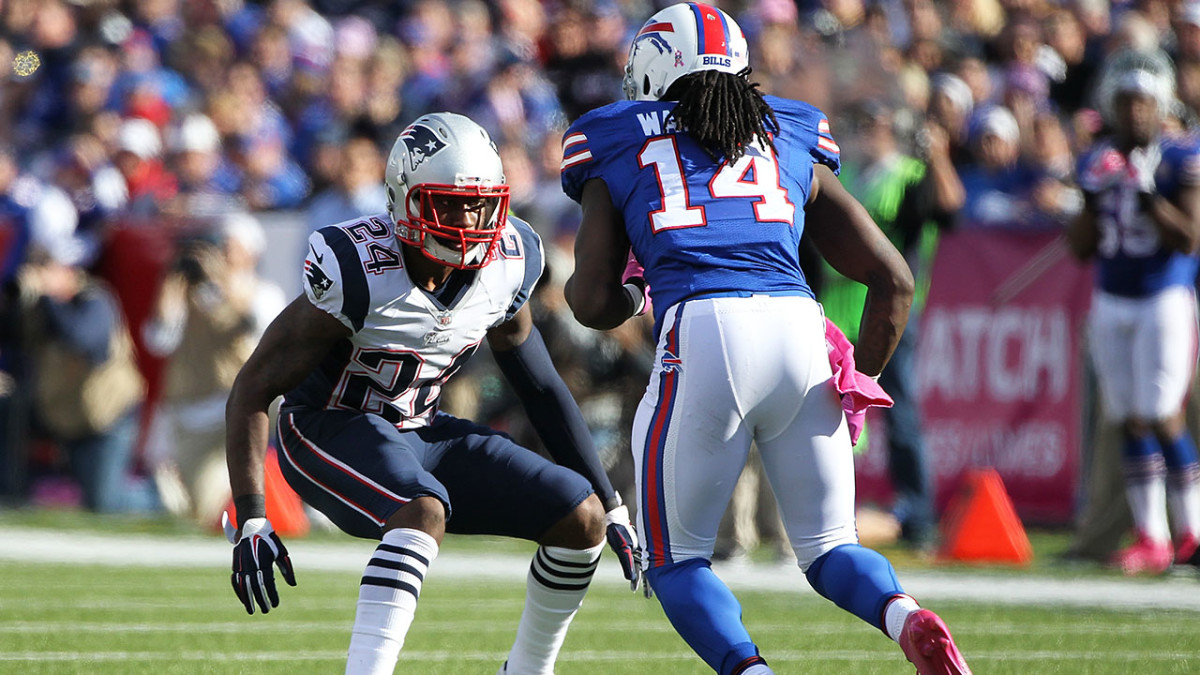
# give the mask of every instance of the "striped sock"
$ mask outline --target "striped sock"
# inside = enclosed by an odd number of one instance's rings
[[[345,673],[349,675],[380,675],[393,673],[398,657],[414,615],[421,587],[429,565],[438,553],[438,544],[431,536],[421,530],[401,528],[386,532],[367,566],[362,578]]]
[[[580,607],[604,546],[604,542],[592,548],[581,550],[547,546],[540,547],[535,555],[527,576],[527,595],[516,638],[508,658],[507,673],[515,675],[552,675],[554,664],[572,618]]]

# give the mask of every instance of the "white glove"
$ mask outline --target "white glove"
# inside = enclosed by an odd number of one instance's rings
[[[240,536],[225,512],[222,517],[222,524],[227,540],[234,545],[231,581],[235,593],[249,614],[253,614],[256,601],[264,615],[280,603],[275,584],[273,566],[277,564],[284,579],[291,586],[296,586],[293,567],[286,549],[267,518],[250,518],[242,524]]]
[[[1156,144],[1148,147],[1136,147],[1128,154],[1128,169],[1130,177],[1135,183],[1139,193],[1156,193],[1155,175],[1161,161],[1161,152],[1159,146]]]

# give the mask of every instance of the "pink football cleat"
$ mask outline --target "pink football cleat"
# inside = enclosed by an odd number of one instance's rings
[[[1171,545],[1168,541],[1156,541],[1140,533],[1134,544],[1114,554],[1113,562],[1121,567],[1122,571],[1127,575],[1149,574],[1158,575],[1163,574],[1171,565],[1175,555]]]
[[[1192,534],[1182,536],[1176,543],[1175,548],[1175,564],[1180,565],[1187,564],[1191,561],[1200,545],[1200,541]]]
[[[971,671],[956,646],[945,623],[933,612],[927,609],[921,609],[909,615],[902,630],[899,642],[906,657],[914,664],[919,675],[971,675]]]

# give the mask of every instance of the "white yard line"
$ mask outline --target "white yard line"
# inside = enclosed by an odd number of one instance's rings
[[[1157,579],[1079,578],[987,573],[903,570],[898,574],[907,591],[925,603],[963,601],[1004,604],[1108,608],[1113,609],[1170,609],[1200,612],[1200,579],[1191,574]],[[126,566],[227,567],[231,559],[230,546],[220,537],[179,537],[80,533],[31,528],[0,527],[0,561],[91,564]],[[491,578],[523,580],[530,562],[526,556],[465,553],[443,550],[430,570],[430,579]],[[360,573],[373,548],[369,542],[349,539],[344,543],[322,543],[293,538],[287,543],[297,569]],[[773,565],[718,566],[716,571],[732,588],[814,594],[798,568]],[[623,582],[616,573],[596,576],[596,583],[617,585]]]

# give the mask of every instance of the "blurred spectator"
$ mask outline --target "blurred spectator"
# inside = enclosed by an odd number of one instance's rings
[[[225,157],[219,132],[211,120],[202,113],[191,113],[169,131],[169,144],[172,151],[171,161],[176,171],[178,191],[164,207],[164,213],[177,218],[211,219],[225,214],[240,206],[235,193],[240,183],[240,173]]]
[[[90,265],[97,258],[102,242],[103,230],[119,212],[127,206],[129,197],[127,184],[123,176],[110,161],[102,143],[90,133],[80,133],[71,137],[53,160],[53,179],[55,184],[67,193],[78,214],[77,237],[86,245],[84,264]]]
[[[143,217],[158,214],[166,202],[175,196],[177,189],[175,178],[169,171],[162,160],[162,140],[158,128],[148,120],[136,117],[127,119],[121,124],[117,140],[118,146],[114,161],[117,168],[125,180],[128,197],[128,212]]]
[[[164,390],[155,450],[155,474],[167,506],[178,515],[186,514],[202,525],[215,525],[229,498],[229,483],[224,454],[224,406],[234,378],[250,354],[266,326],[286,303],[281,289],[258,278],[255,269],[266,242],[260,223],[247,213],[225,215],[213,235],[199,235],[181,242],[176,256],[161,284],[152,315],[143,326],[143,340],[151,353],[167,359]]]
[[[268,134],[242,139],[240,155],[242,162],[243,180],[238,193],[250,209],[257,210],[286,209],[299,207],[309,193],[310,184],[303,170],[288,154],[283,139],[277,136]]]
[[[372,136],[360,134],[352,137],[338,147],[338,157],[335,183],[315,196],[307,207],[306,218],[309,229],[313,231],[321,227],[361,216],[382,213],[388,208],[383,178],[386,158]]]
[[[1057,213],[1048,213],[1037,208],[1035,192],[1043,177],[1029,165],[1021,160],[1020,132],[1016,118],[1003,106],[995,106],[980,114],[971,135],[975,163],[961,170],[960,174],[967,198],[961,213],[961,224],[965,227],[1062,227]]]
[[[920,314],[930,284],[930,271],[939,233],[954,226],[954,215],[963,205],[967,196],[952,163],[947,135],[937,124],[928,124],[920,134],[922,158],[904,154],[896,131],[901,119],[889,106],[877,101],[866,101],[855,116],[857,122],[842,142],[845,149],[842,179],[850,193],[856,197],[909,263],[918,285],[906,330],[878,381],[896,402],[882,413],[886,423],[889,473],[895,497],[891,510],[901,527],[901,538],[912,547],[929,550],[935,543],[937,522],[933,501],[932,473],[927,454],[917,400],[915,363]],[[827,315],[852,341],[856,341],[867,288],[829,271],[820,297]]]
[[[581,8],[565,5],[558,9],[549,28],[549,54],[546,61],[546,76],[554,85],[565,114],[570,121],[595,108],[610,103],[620,97],[622,73],[618,63],[619,48],[598,44],[592,36],[596,29],[595,21],[600,17],[614,9],[597,2],[599,7],[590,14]]]
[[[32,363],[32,410],[35,428],[64,452],[67,463],[81,490],[84,507],[99,512],[147,511],[158,509],[157,495],[147,482],[132,483],[138,410],[146,387],[134,361],[131,338],[115,298],[104,284],[78,267],[85,247],[75,237],[76,217],[68,196],[54,188],[44,186],[30,215],[31,249],[18,277],[25,349]]]
[[[971,90],[964,80],[955,75],[945,72],[934,75],[931,81],[931,94],[928,109],[929,118],[940,127],[946,135],[951,160],[959,168],[970,162],[969,136],[969,124],[974,108],[974,99]]]
[[[1052,11],[1044,21],[1046,43],[1058,57],[1062,69],[1051,74],[1050,97],[1062,114],[1071,115],[1087,104],[1088,88],[1095,73],[1096,63],[1087,58],[1087,47],[1085,29],[1075,14],[1067,8],[1059,8]]]

